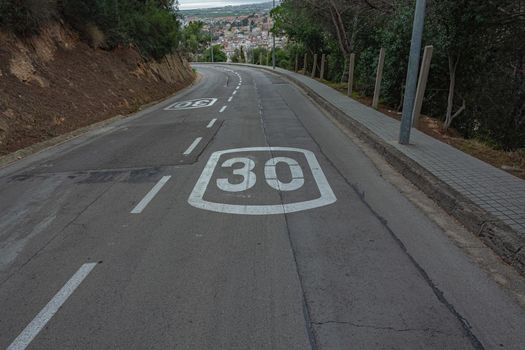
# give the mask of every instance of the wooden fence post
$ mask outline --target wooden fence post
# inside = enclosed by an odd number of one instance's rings
[[[385,49],[381,47],[379,58],[377,69],[376,80],[374,94],[372,105],[373,109],[378,109],[379,105],[380,92],[381,86],[385,56]]]
[[[311,76],[311,78],[315,78],[316,74],[316,72],[318,56],[317,54],[314,54],[313,65]]]
[[[420,116],[428,78],[433,52],[433,46],[425,46],[424,52],[420,74],[417,89],[416,96],[412,118],[413,125],[415,128],[419,128]]]
[[[320,75],[320,79],[322,80],[324,79],[325,71],[325,66],[326,56],[323,52],[321,59]]]
[[[296,54],[295,59],[295,67],[294,71],[297,72],[298,72],[299,64],[299,56],[300,55]]]
[[[259,65],[263,65],[263,56],[262,52],[260,52],[259,59]]]
[[[304,65],[303,74],[306,75],[307,75],[307,70],[308,58],[307,53],[305,53],[304,58]]]
[[[349,68],[348,85],[348,96],[350,97],[352,96],[353,88],[354,75],[355,67],[355,53],[352,53],[350,56]]]

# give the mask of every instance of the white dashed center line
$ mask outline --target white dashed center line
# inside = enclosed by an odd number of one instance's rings
[[[11,344],[7,349],[10,350],[24,350],[44,327],[76,289],[95,267],[98,263],[86,263],[80,267],[80,268],[49,302],[25,328],[22,332]]]
[[[143,199],[137,205],[131,212],[133,214],[140,214],[162,188],[171,177],[172,176],[164,176],[164,177],[160,179],[157,183]]]
[[[220,110],[219,113],[222,113],[226,110],[227,106],[223,106]]]
[[[183,154],[186,156],[190,154],[198,145],[202,140],[202,137],[197,137],[194,141]]]
[[[233,96],[229,98],[228,101],[229,102],[231,102],[233,98]]]
[[[207,126],[207,128],[209,128],[213,127],[213,126],[217,120],[216,118],[215,118],[211,120]]]

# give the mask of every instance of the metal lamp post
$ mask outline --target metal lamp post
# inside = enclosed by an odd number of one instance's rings
[[[214,56],[213,39],[213,32],[212,25],[210,25],[210,42],[211,58],[211,62],[214,63]]]
[[[413,111],[418,78],[420,54],[421,50],[425,16],[426,0],[417,0],[414,18],[411,46],[404,99],[399,139],[399,143],[405,145],[410,143],[410,135],[412,124],[412,117]]]
[[[276,57],[275,52],[276,46],[275,33],[272,33],[273,44],[271,45],[273,46],[272,53],[272,64],[274,70],[276,67]],[[273,0],[273,5],[272,9],[275,8],[275,0]],[[274,21],[272,19],[272,25],[274,25]]]

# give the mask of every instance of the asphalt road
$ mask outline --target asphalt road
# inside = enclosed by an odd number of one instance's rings
[[[525,314],[513,297],[449,239],[441,229],[387,180],[365,154],[293,85],[267,72],[235,66],[198,66],[204,78],[197,86],[136,115],[47,150],[0,170],[0,347],[43,349],[525,349]]]

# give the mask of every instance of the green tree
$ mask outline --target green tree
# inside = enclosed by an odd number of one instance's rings
[[[170,0],[145,0],[141,1],[125,0],[60,0],[59,9],[65,19],[85,37],[90,36],[89,27],[94,26],[104,34],[106,41],[106,47],[110,49],[119,45],[131,44],[136,46],[144,56],[158,59],[177,50],[180,39],[180,25],[177,17],[176,6],[176,1]]]
[[[223,49],[224,49],[222,45],[213,45],[213,55],[214,53],[213,61],[216,62],[226,62],[227,58],[226,54]],[[207,62],[212,62],[211,52],[211,48],[207,48],[201,58],[202,61]]]
[[[187,26],[182,29],[181,36],[181,48],[187,53],[191,55],[195,55],[201,53],[209,44],[211,40],[211,35],[203,31],[204,23],[201,21],[191,21]]]
[[[231,58],[232,62],[237,63],[244,63],[246,62],[246,58],[243,47],[241,45],[240,48],[236,48],[234,51],[234,53]]]

